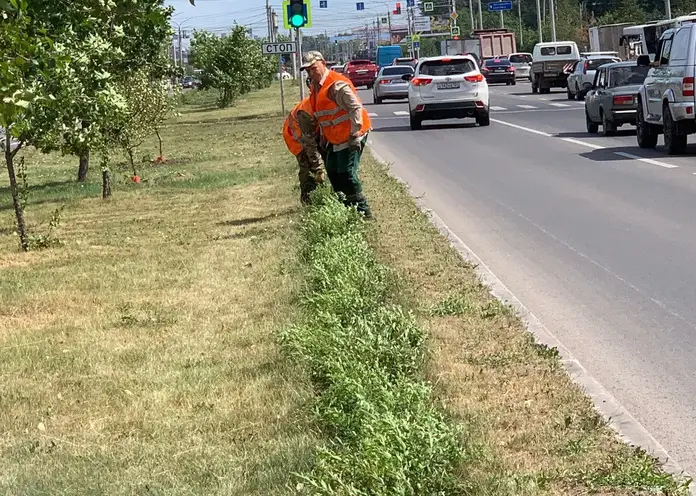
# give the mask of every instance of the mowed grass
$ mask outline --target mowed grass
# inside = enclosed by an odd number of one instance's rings
[[[304,470],[312,462],[316,440],[301,411],[309,396],[308,385],[279,354],[275,341],[278,330],[294,320],[300,276],[294,272],[299,204],[296,164],[281,140],[279,102],[272,90],[249,95],[231,110],[206,110],[211,103],[203,97],[199,106],[185,107],[180,118],[168,122],[163,131],[167,165],[141,165],[142,184],[131,183],[127,167],[114,167],[113,198],[104,202],[100,196],[100,173],[95,159],[87,185],[76,184],[77,159],[26,153],[26,166],[30,187],[27,220],[34,233],[44,233],[53,211],[65,203],[58,235],[64,247],[19,254],[6,178],[0,179],[0,495],[66,494],[259,495],[286,494],[291,472]],[[141,155],[157,156],[155,140],[143,147]]]
[[[388,174],[388,169],[367,155],[362,173],[366,193],[379,221],[371,224],[370,238],[382,261],[395,269],[400,277],[403,293],[429,330],[431,357],[429,375],[446,407],[465,427],[469,460],[463,470],[470,489],[468,494],[478,496],[520,496],[598,494],[607,495],[664,494],[686,494],[671,477],[662,472],[655,460],[621,442],[594,409],[589,399],[571,380],[562,367],[556,351],[536,344],[531,335],[511,310],[494,298],[476,276],[474,267],[462,259],[419,209],[405,187]]]

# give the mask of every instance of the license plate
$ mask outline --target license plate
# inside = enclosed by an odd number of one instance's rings
[[[495,72],[501,73],[506,71],[503,69],[494,69],[494,73]]]
[[[456,89],[460,87],[460,83],[458,82],[449,82],[445,83],[438,83],[437,86],[438,89]]]
[[[366,70],[358,70],[357,73],[359,74],[363,74],[369,72]]]

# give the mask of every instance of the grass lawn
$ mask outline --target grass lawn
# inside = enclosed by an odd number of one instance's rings
[[[100,173],[93,168],[88,185],[76,184],[77,158],[25,154],[30,192],[26,217],[31,231],[42,233],[56,208],[65,205],[57,235],[64,246],[25,254],[19,253],[6,177],[0,178],[0,494],[66,494],[269,495],[290,493],[296,482],[289,474],[310,469],[321,439],[306,410],[312,396],[309,379],[278,352],[277,332],[296,320],[302,276],[297,265],[299,198],[296,163],[282,141],[278,91],[276,87],[247,96],[231,109],[212,109],[210,100],[197,95],[163,131],[167,164],[141,166],[142,184],[130,183],[128,167],[114,168],[113,199],[100,199]],[[385,168],[366,155],[361,175],[377,220],[368,227],[368,238],[381,261],[396,270],[404,300],[429,332],[429,376],[452,417],[465,426],[463,442],[467,455],[459,473],[471,496],[511,496],[596,494],[629,496],[641,487],[662,489],[664,494],[678,494],[675,483],[657,469],[652,460],[622,444],[595,414],[589,401],[568,378],[552,350],[537,347],[518,319],[489,295],[466,264],[428,222],[403,187],[387,175]],[[141,151],[152,159],[158,150],[153,140]]]
[[[27,219],[33,232],[44,232],[53,210],[66,203],[57,235],[65,244],[62,248],[19,254],[5,172],[0,188],[0,493],[17,495],[174,494],[264,495],[285,493],[289,472],[302,469],[312,458],[315,440],[298,409],[308,398],[306,385],[277,353],[275,332],[294,318],[299,277],[293,272],[299,192],[295,190],[296,166],[280,142],[278,102],[256,92],[232,110],[197,112],[197,107],[185,108],[182,116],[164,129],[165,155],[172,163],[141,168],[142,184],[130,183],[128,168],[115,169],[113,198],[101,200],[99,168],[91,170],[89,185],[76,184],[77,160],[27,153],[26,162],[30,189]],[[157,149],[154,141],[142,150],[153,158]]]

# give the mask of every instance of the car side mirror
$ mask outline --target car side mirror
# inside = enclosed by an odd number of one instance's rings
[[[582,86],[583,86],[583,89],[588,90],[594,89],[593,88],[593,83],[588,82],[584,82]]]
[[[407,73],[408,74],[403,74],[401,77],[401,79],[405,81],[409,81],[413,78],[413,74]]]

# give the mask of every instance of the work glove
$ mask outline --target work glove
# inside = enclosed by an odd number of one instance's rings
[[[323,183],[325,179],[325,173],[323,169],[321,169],[315,173],[315,181],[319,184],[323,184]]]

